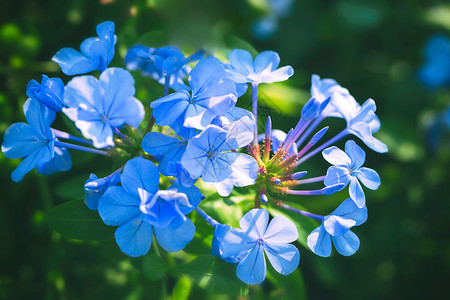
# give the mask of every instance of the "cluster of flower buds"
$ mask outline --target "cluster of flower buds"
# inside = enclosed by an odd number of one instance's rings
[[[341,255],[352,255],[359,247],[359,238],[349,229],[366,221],[367,215],[365,196],[361,184],[370,189],[377,189],[381,180],[374,170],[364,167],[365,151],[352,140],[346,142],[344,151],[332,145],[351,134],[375,151],[387,153],[387,146],[373,136],[380,126],[374,101],[370,99],[361,105],[334,80],[312,75],[311,98],[303,107],[299,121],[288,133],[272,128],[271,118],[267,118],[265,133],[258,135],[258,85],[287,80],[294,72],[291,66],[279,67],[279,55],[272,51],[261,52],[255,59],[245,50],[235,49],[228,54],[229,63],[224,63],[200,50],[188,58],[176,47],[150,48],[138,44],[129,50],[125,59],[126,67],[152,77],[164,86],[163,96],[150,103],[152,110],[145,119],[144,105],[135,97],[134,78],[126,69],[108,67],[113,58],[116,40],[114,23],[108,21],[97,25],[97,37],[88,38],[81,43],[80,52],[71,48],[62,48],[53,58],[64,74],[74,76],[65,86],[61,79],[44,76],[41,83],[32,80],[27,87],[28,99],[23,108],[28,123],[14,123],[5,133],[2,150],[8,158],[25,158],[11,176],[18,183],[32,168],[45,175],[71,169],[69,149],[89,152],[120,160],[121,167],[102,179],[91,173],[85,184],[85,203],[90,210],[97,210],[105,225],[116,226],[115,239],[121,251],[133,257],[146,255],[151,248],[153,235],[164,250],[171,252],[182,250],[193,239],[196,227],[187,216],[194,211],[212,226],[214,233],[212,253],[237,266],[237,277],[249,284],[260,284],[266,277],[266,256],[277,272],[287,276],[298,267],[300,256],[299,251],[292,243],[298,239],[297,226],[283,215],[271,218],[266,208],[272,205],[316,220],[321,223],[308,237],[307,244],[319,256],[330,256],[332,242]],[[242,217],[239,228],[233,228],[212,218],[201,209],[202,202],[208,201],[198,188],[199,184],[211,184],[222,197],[229,196],[235,187],[245,187],[248,194],[254,195],[253,208]],[[284,195],[331,195],[349,185],[349,197],[330,215],[322,216],[287,205],[283,201]],[[324,176],[302,179],[308,172],[301,169],[302,163],[320,152],[331,165]],[[74,122],[84,139],[51,127],[56,112],[61,112]],[[328,127],[316,130],[326,117],[344,118],[347,125],[340,133],[324,142]],[[252,111],[237,107],[238,98],[247,92],[249,83],[252,91]],[[304,190],[301,186],[322,181],[325,187],[317,190]],[[100,71],[99,78],[84,73]],[[188,64],[197,62],[192,69]]]

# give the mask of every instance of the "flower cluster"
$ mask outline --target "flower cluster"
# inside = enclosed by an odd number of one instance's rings
[[[36,166],[38,173],[47,174],[68,170],[72,167],[68,149],[89,152],[120,160],[121,167],[102,179],[91,173],[85,184],[85,203],[90,210],[97,210],[105,225],[116,226],[115,239],[122,252],[133,257],[146,255],[151,248],[153,236],[164,250],[171,252],[182,250],[193,239],[196,228],[188,216],[194,211],[213,227],[212,253],[230,263],[237,265],[237,277],[249,284],[262,283],[266,276],[266,257],[277,272],[288,276],[299,264],[300,254],[294,243],[299,237],[296,225],[288,218],[281,216],[270,217],[268,208],[285,209],[316,220],[322,223],[308,237],[307,244],[316,255],[330,256],[332,240],[339,254],[352,255],[359,247],[359,238],[349,229],[366,221],[367,215],[366,201],[362,185],[373,190],[380,186],[380,178],[374,170],[363,166],[365,159],[365,151],[352,140],[346,142],[344,151],[332,145],[351,134],[372,150],[381,153],[387,152],[387,146],[372,135],[380,128],[374,100],[370,99],[360,105],[347,90],[333,80],[312,75],[311,98],[301,109],[299,122],[288,133],[272,128],[271,118],[267,119],[265,132],[258,135],[258,85],[288,80],[294,72],[291,66],[279,67],[280,59],[275,51],[263,51],[255,59],[246,50],[231,50],[227,64],[201,50],[187,57],[176,47],[150,48],[140,45],[132,46],[124,60],[128,69],[137,70],[164,85],[163,95],[150,103],[151,113],[145,118],[144,105],[135,96],[134,78],[130,72],[122,68],[108,67],[113,58],[116,39],[113,22],[104,22],[97,26],[98,37],[88,38],[81,43],[80,52],[71,48],[63,48],[52,58],[66,75],[77,75],[64,85],[62,79],[43,76],[41,83],[31,80],[25,92],[29,98],[23,107],[27,123],[14,123],[5,133],[2,150],[8,158],[25,158],[11,176],[17,182]],[[245,187],[254,207],[241,218],[238,229],[213,219],[199,207],[206,200],[199,188],[209,183],[221,197],[229,196],[235,187]],[[349,185],[349,197],[330,215],[322,216],[287,205],[284,196],[330,195]],[[325,175],[302,179],[308,172],[301,169],[304,162],[320,152],[331,165]],[[335,136],[321,143],[329,128],[315,129],[328,117],[343,118],[347,126]],[[83,138],[52,128],[56,112],[60,112],[74,122]],[[251,84],[252,112],[236,106]],[[315,190],[301,189],[304,184],[322,182],[325,187]],[[81,75],[93,71],[100,71],[98,78],[92,75]]]

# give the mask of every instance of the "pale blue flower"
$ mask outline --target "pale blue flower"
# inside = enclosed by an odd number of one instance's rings
[[[258,175],[258,165],[254,158],[246,154],[231,151],[247,145],[253,140],[253,136],[254,122],[247,117],[243,117],[239,122],[233,122],[222,128],[215,125],[209,125],[203,132],[189,140],[186,150],[181,159],[182,166],[188,171],[192,178],[197,178],[201,177],[204,182],[209,182],[217,185],[216,187],[220,195],[225,195],[230,193],[233,186],[246,186],[254,183]]]
[[[252,209],[242,217],[239,223],[241,229],[226,227],[217,227],[215,232],[216,238],[215,253],[220,255],[223,259],[229,262],[238,263],[236,273],[238,278],[249,284],[259,284],[266,278],[266,263],[264,255],[265,254],[276,271],[283,275],[287,275],[293,272],[297,267],[299,262],[300,256],[298,249],[290,243],[294,242],[298,237],[297,229],[293,222],[282,216],[277,216],[273,218],[269,225],[269,215],[266,209]]]
[[[114,47],[118,38],[114,35],[115,25],[112,21],[107,21],[97,25],[96,29],[98,37],[91,37],[84,40],[80,46],[81,53],[73,48],[63,48],[56,53],[53,57],[52,60],[59,64],[63,73],[67,75],[75,75],[84,74],[92,71],[99,70],[103,72],[112,60],[114,56]]]
[[[189,196],[182,192],[183,187],[175,186],[168,190],[158,190],[159,180],[159,173],[157,168],[151,161],[138,157],[127,162],[121,176],[121,186],[110,186],[99,200],[98,211],[105,224],[111,226],[119,226],[115,233],[116,241],[122,252],[133,257],[141,256],[147,254],[151,246],[153,231],[161,247],[167,251],[172,252],[181,250],[192,240],[195,230],[195,225],[184,215],[192,210],[194,205],[198,204],[199,191],[191,189],[185,189]]]
[[[280,58],[276,52],[272,51],[265,51],[260,53],[254,60],[248,51],[239,49],[235,49],[230,52],[228,57],[230,64],[226,66],[230,78],[237,83],[252,83],[253,85],[257,85],[261,83],[272,83],[287,80],[295,72],[291,66],[286,66],[279,68]]]
[[[64,102],[68,108],[63,108],[63,112],[71,119],[86,138],[92,139],[94,147],[101,148],[107,146],[114,146],[113,137],[113,127],[119,128],[127,124],[134,128],[138,127],[144,117],[145,113],[142,103],[134,97],[135,91],[134,84],[134,80],[129,72],[120,68],[107,68],[100,76],[99,80],[92,76],[88,75],[75,77],[66,85],[64,96]]]
[[[338,208],[329,215],[325,216],[321,225],[311,232],[307,239],[307,243],[311,250],[316,254],[323,257],[328,257],[331,253],[331,242],[332,240],[336,249],[341,255],[348,256],[353,255],[359,248],[360,242],[358,237],[353,232],[349,230],[351,227],[363,224],[367,219],[367,209],[364,205],[362,208],[357,207],[353,200],[349,198],[342,203]]]
[[[189,73],[189,82],[192,92],[184,91],[177,92],[161,98],[152,102],[150,106],[153,108],[153,114],[158,125],[163,126],[172,124],[179,118],[181,118],[183,126],[188,127],[195,128],[203,130],[215,118],[223,115],[233,108],[237,99],[236,87],[234,82],[226,77],[225,69],[222,63],[213,57],[208,57],[199,61],[195,68]]]
[[[365,196],[362,188],[359,182],[360,181],[368,188],[375,191],[381,184],[379,176],[375,170],[368,168],[362,166],[365,160],[365,153],[363,149],[356,144],[353,140],[348,140],[345,145],[345,152],[334,146],[328,148],[323,150],[322,154],[325,159],[334,166],[328,168],[327,174],[324,180],[324,185],[329,186],[341,183],[345,184],[342,188],[350,184],[349,191],[350,196],[357,206],[361,208],[365,206]]]
[[[48,162],[54,157],[55,137],[49,126],[53,121],[55,116],[54,112],[49,109],[38,101],[33,99],[28,99],[25,103],[23,107],[26,119],[29,123],[14,123],[5,132],[1,149],[5,156],[11,159],[25,158],[12,173],[11,177],[14,182],[20,182],[27,173],[39,165]]]

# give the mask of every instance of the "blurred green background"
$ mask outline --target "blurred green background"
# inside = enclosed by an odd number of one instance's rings
[[[308,299],[425,299],[447,295],[450,272],[449,206],[450,164],[448,133],[443,127],[439,146],[430,146],[431,131],[427,129],[434,117],[448,106],[450,101],[450,87],[429,90],[418,81],[417,71],[424,64],[423,49],[428,38],[437,32],[450,37],[450,6],[442,1],[390,1],[326,0],[316,1],[294,0],[288,12],[277,18],[278,30],[271,36],[263,38],[255,34],[254,23],[270,13],[266,0],[229,1],[185,0],[148,0],[144,1],[88,0],[65,1],[55,0],[5,0],[0,11],[0,135],[12,123],[24,120],[22,106],[26,99],[25,90],[29,79],[40,80],[41,74],[69,80],[50,59],[57,50],[67,46],[77,48],[84,38],[95,35],[95,25],[106,20],[115,21],[118,38],[113,66],[123,67],[123,58],[128,48],[139,41],[157,46],[176,45],[190,53],[201,47],[223,59],[231,48],[278,51],[282,65],[293,65],[295,75],[285,83],[266,87],[261,93],[262,115],[272,115],[274,127],[286,130],[295,125],[302,106],[308,96],[311,74],[335,79],[361,103],[370,97],[376,101],[382,126],[377,137],[389,145],[389,154],[383,155],[368,151],[366,165],[377,170],[383,180],[380,190],[366,192],[370,219],[356,230],[362,245],[355,256],[320,258],[301,246],[300,271],[293,280],[277,285],[270,281],[259,287],[251,287],[249,293],[239,299],[301,299],[303,295],[291,296],[292,283],[302,289],[301,276]],[[50,229],[45,220],[45,213],[56,205],[83,197],[82,184],[94,170],[97,175],[107,175],[112,163],[92,156],[72,152],[73,171],[44,178],[32,172],[20,183],[13,183],[9,175],[19,162],[0,155],[2,186],[0,196],[0,299],[156,299],[161,296],[161,283],[142,276],[140,261],[130,259],[120,253],[113,240],[105,242],[83,242],[64,238]],[[168,281],[168,297],[175,299],[232,299],[236,297],[211,293],[188,280],[175,278]],[[134,72],[137,84],[137,97],[146,104],[160,96],[163,88]],[[329,199],[299,199],[303,205],[318,213],[329,213],[346,197],[345,192]],[[324,175],[328,166],[319,158],[305,166],[312,176]],[[340,120],[330,120],[336,131],[344,125]],[[56,128],[67,129],[65,119],[58,119]],[[247,95],[238,103],[245,108],[249,100]]]

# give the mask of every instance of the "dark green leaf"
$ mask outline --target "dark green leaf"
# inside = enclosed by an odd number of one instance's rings
[[[67,238],[92,241],[104,241],[112,239],[114,236],[114,228],[105,225],[99,216],[97,212],[89,210],[83,201],[84,200],[74,200],[60,205],[50,210],[47,215],[47,222],[51,228],[63,236]]]
[[[247,294],[248,290],[248,285],[239,280],[235,275],[236,267],[231,264],[229,264],[214,256],[210,255],[200,255],[191,262],[173,268],[172,272],[180,273],[189,277],[201,287],[211,292],[218,293],[225,293],[234,296],[241,296]]]
[[[273,299],[292,299],[301,300],[306,299],[306,294],[305,285],[300,270],[298,269],[286,276],[276,272],[270,264],[268,264],[267,280],[271,282],[276,288],[271,291],[270,298]]]
[[[148,279],[153,280],[158,280],[162,278],[169,268],[168,266],[161,257],[155,254],[149,254],[144,257],[144,258],[142,262],[142,269],[143,273]]]

